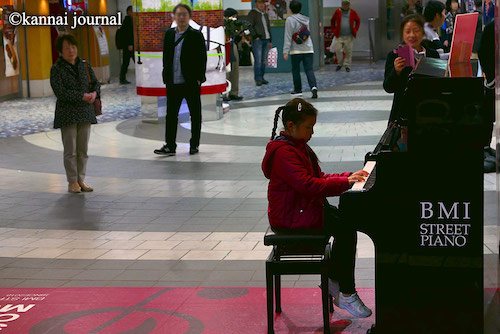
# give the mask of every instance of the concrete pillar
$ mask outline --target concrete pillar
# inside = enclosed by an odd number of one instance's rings
[[[202,109],[202,116],[203,122],[209,121],[213,121],[221,119],[223,115],[222,100],[219,94],[213,94],[209,95],[201,95]]]
[[[141,100],[141,106],[142,118],[144,122],[158,121],[158,118],[163,116],[159,114],[160,102],[160,97],[152,96],[140,96]]]

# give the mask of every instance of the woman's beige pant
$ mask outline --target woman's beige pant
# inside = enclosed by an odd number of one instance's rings
[[[86,172],[86,168],[88,157],[87,152],[91,126],[91,123],[80,123],[61,128],[62,140],[64,148],[64,165],[66,172],[68,182],[84,181]]]

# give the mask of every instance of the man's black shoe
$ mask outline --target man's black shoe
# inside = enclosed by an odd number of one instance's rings
[[[120,84],[129,84],[132,82],[125,80],[120,80]]]
[[[199,151],[198,147],[191,147],[189,153],[191,155],[193,155],[199,153]]]
[[[262,80],[262,84],[267,85],[269,82],[267,80],[263,79]]]
[[[228,102],[232,100],[231,99],[229,96],[223,96],[223,100],[224,102]]]
[[[340,71],[342,67],[343,66],[337,66],[336,69],[336,71]]]
[[[176,154],[175,150],[172,150],[165,145],[159,149],[155,149],[154,152],[156,154],[170,156],[174,156]]]
[[[262,86],[263,82],[262,84],[262,81],[256,81],[256,86]]]
[[[244,98],[242,96],[234,95],[229,95],[229,99],[233,101],[240,101]]]
[[[348,67],[346,67],[346,72],[350,72],[350,68]]]

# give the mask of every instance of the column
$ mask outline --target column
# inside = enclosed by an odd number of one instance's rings
[[[38,97],[49,96],[53,94],[50,84],[50,71],[52,64],[52,57],[50,27],[40,27],[31,26],[26,27],[28,56],[29,78],[30,91],[31,97]],[[25,54],[26,43],[24,36],[23,26],[19,26],[19,30],[18,34],[20,43],[19,52],[21,63],[22,80],[23,90],[23,95],[27,97],[27,83],[26,52]],[[49,9],[48,0],[25,0],[25,10],[27,14],[34,15],[49,15]],[[22,11],[22,1],[18,0],[16,8]]]

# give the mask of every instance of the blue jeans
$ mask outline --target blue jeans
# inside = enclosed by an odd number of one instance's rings
[[[270,40],[268,39],[261,39],[252,41],[252,50],[254,57],[254,78],[256,82],[261,82],[264,78],[265,70],[267,59],[268,51]]]
[[[313,53],[306,54],[299,54],[291,55],[292,67],[292,71],[294,86],[294,92],[302,92],[302,84],[300,72],[300,63],[303,62],[304,69],[310,88],[317,87],[317,83],[313,69]]]

